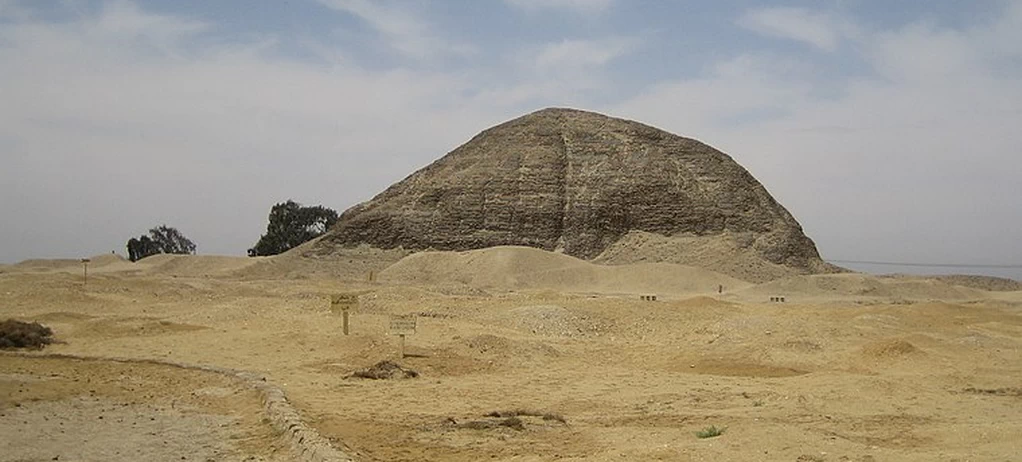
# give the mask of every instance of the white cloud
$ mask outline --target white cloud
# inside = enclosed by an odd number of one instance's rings
[[[471,55],[477,51],[471,44],[458,42],[442,37],[433,31],[429,23],[409,10],[407,4],[400,5],[378,0],[318,0],[323,4],[333,9],[357,16],[381,34],[392,48],[405,56],[421,60],[443,55]]]
[[[178,227],[199,244],[201,253],[243,254],[265,228],[265,218],[271,204],[291,197],[340,209],[361,201],[472,136],[478,129],[516,114],[519,109],[467,103],[475,89],[460,74],[419,71],[369,71],[350,64],[323,67],[282,58],[261,42],[198,47],[192,37],[207,30],[191,20],[145,12],[124,2],[66,22],[27,21],[0,27],[0,149],[5,165],[0,171],[0,215],[20,218],[0,228],[0,262],[32,257],[81,256],[123,249],[125,239],[163,221]]]
[[[559,10],[585,14],[601,13],[610,9],[614,5],[614,0],[505,0],[506,3],[514,7],[522,9],[531,12],[542,10]]]
[[[608,78],[609,65],[615,60],[625,56],[641,46],[640,39],[627,37],[607,37],[599,39],[575,39],[551,42],[523,48],[506,57],[498,76],[491,79],[493,83],[480,91],[473,100],[480,105],[494,104],[535,109],[539,106],[560,106],[591,107],[592,96],[605,94],[615,88],[615,83]]]
[[[852,32],[850,26],[845,22],[826,14],[822,14],[799,8],[778,7],[754,9],[747,11],[737,22],[740,26],[769,37],[787,39],[802,42],[825,51],[835,51],[843,35]]]
[[[799,218],[826,257],[836,258],[931,262],[1015,263],[1022,260],[1022,248],[1009,230],[1022,226],[1022,211],[1015,202],[1022,194],[1022,157],[1018,156],[1022,133],[1017,128],[1022,122],[1022,69],[1003,66],[1022,57],[1018,51],[1005,50],[1004,42],[1022,43],[1022,28],[1005,26],[1018,19],[1011,13],[993,22],[957,30],[924,23],[848,38],[876,76],[835,81],[819,79],[799,70],[798,61],[780,66],[776,55],[740,56],[710,67],[703,78],[666,81],[614,108],[619,113],[649,121],[673,132],[695,136],[731,154],[752,172]],[[804,35],[824,49],[834,41]]]
[[[546,70],[561,68],[579,69],[604,66],[611,61],[633,51],[639,44],[639,40],[632,38],[613,37],[601,39],[585,40],[578,39],[549,43],[543,46],[530,58],[537,69]]]

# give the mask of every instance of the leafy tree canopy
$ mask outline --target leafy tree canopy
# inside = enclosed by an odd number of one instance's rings
[[[248,250],[249,256],[262,256],[275,255],[286,251],[323,234],[336,223],[338,216],[337,211],[321,206],[310,206],[306,207],[291,200],[275,204],[271,209],[266,234],[262,235],[254,247]]]
[[[138,238],[131,238],[127,244],[129,260],[133,262],[149,256],[162,253],[173,254],[194,254],[196,250],[196,245],[176,229],[165,225],[150,229],[148,235],[143,235]]]

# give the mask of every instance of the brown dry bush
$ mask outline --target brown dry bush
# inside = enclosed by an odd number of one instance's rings
[[[527,416],[541,417],[544,421],[555,421],[563,424],[567,424],[566,420],[561,414],[525,409],[514,409],[516,410],[496,411],[495,410],[485,415],[488,417],[492,417],[501,418]]]
[[[497,420],[475,420],[462,423],[456,423],[457,427],[462,428],[478,430],[485,430],[494,429],[502,427],[510,428],[516,430],[521,431],[525,430],[524,422],[517,417],[508,417]]]
[[[29,348],[36,349],[40,349],[53,341],[51,337],[53,333],[51,329],[36,322],[29,323],[12,319],[8,319],[0,323],[0,349]]]

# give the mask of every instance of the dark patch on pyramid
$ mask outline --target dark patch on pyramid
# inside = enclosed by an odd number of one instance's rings
[[[703,143],[635,122],[572,109],[544,109],[487,129],[442,158],[388,188],[373,199],[347,210],[317,246],[322,247],[368,245],[380,248],[466,250],[505,245],[531,246],[591,260],[630,231],[643,231],[668,236],[680,234],[707,236],[729,233],[755,236],[748,245],[768,261],[796,268],[809,269],[821,263],[815,244],[804,234],[800,225],[749,172],[727,155]]]

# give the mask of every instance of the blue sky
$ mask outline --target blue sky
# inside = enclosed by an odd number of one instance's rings
[[[753,173],[800,221],[826,258],[940,263],[1021,264],[1022,185],[1022,3],[1005,1],[627,1],[623,0],[359,1],[354,0],[228,1],[56,1],[0,0],[0,175],[0,214],[8,218],[0,228],[0,263],[35,257],[77,257],[118,250],[128,238],[165,221],[194,239],[201,253],[241,255],[262,234],[270,205],[288,198],[341,210],[370,197],[495,123],[548,106],[573,106],[637,120],[722,148]],[[986,271],[1022,279],[1022,270]]]

